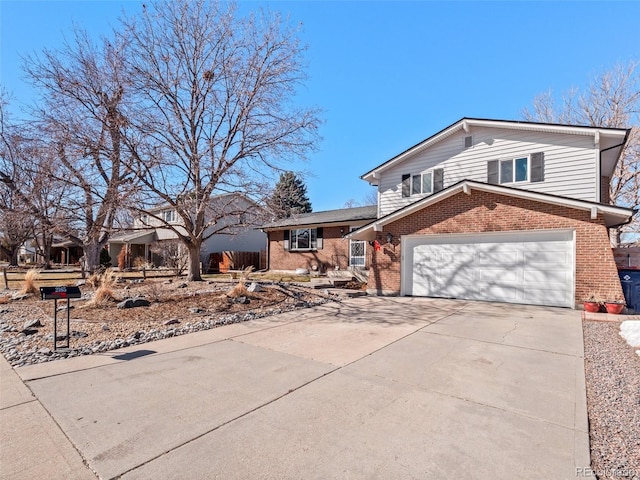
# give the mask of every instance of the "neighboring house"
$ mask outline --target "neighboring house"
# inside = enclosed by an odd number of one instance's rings
[[[225,252],[265,252],[267,239],[266,234],[256,228],[263,220],[263,209],[251,200],[241,194],[228,194],[212,197],[210,202],[211,214],[221,217],[216,221],[215,233],[204,242],[200,255],[201,264],[206,270],[210,254]],[[112,235],[108,243],[108,248],[113,265],[117,265],[117,257],[125,246],[129,251],[129,260],[132,264],[138,258],[147,263],[159,266],[163,263],[161,258],[151,250],[160,242],[179,239],[176,232],[163,223],[166,222],[178,230],[182,229],[181,219],[174,208],[167,205],[162,205],[135,219],[131,229]]]
[[[378,187],[378,208],[375,220],[346,235],[348,239],[366,241],[375,246],[369,267],[368,288],[370,293],[455,298],[572,307],[592,293],[611,299],[623,295],[610,243],[608,228],[630,222],[634,210],[608,204],[609,183],[629,130],[464,118],[363,175],[362,179]]]
[[[302,268],[323,273],[329,270],[338,270],[357,269],[368,270],[370,266],[371,249],[366,241],[355,239],[349,240],[344,237],[351,231],[361,227],[375,219],[377,210],[375,205],[337,210],[300,214],[270,223],[261,227],[268,234],[268,269],[273,270],[294,270]]]

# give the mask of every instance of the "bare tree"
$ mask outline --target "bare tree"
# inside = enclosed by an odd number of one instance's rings
[[[72,43],[66,43],[61,50],[44,50],[41,57],[31,57],[26,60],[25,69],[32,83],[41,90],[41,102],[34,112],[42,136],[46,138],[47,147],[57,163],[55,180],[65,183],[67,189],[65,198],[67,219],[64,235],[83,247],[87,268],[91,271],[99,267],[99,254],[109,237],[118,208],[122,208],[125,194],[129,189],[127,173],[122,160],[122,131],[125,122],[121,112],[128,81],[123,66],[124,44],[104,39],[99,46],[90,39],[86,31],[76,29]]]
[[[533,110],[524,109],[523,113],[526,120],[614,128],[631,128],[630,134],[610,182],[610,203],[634,208],[640,204],[640,72],[637,62],[633,61],[625,65],[619,64],[595,78],[585,91],[581,92],[574,88],[557,100],[550,91],[534,98]],[[636,234],[640,233],[640,222],[637,214],[631,223],[612,230],[612,244],[618,245],[622,234],[627,233]]]
[[[229,230],[228,222],[222,220],[230,214],[241,216],[247,204],[240,202],[215,206],[211,200],[224,193],[237,192],[256,198],[265,195],[265,186],[276,169],[290,158],[302,158],[315,141],[318,122],[316,110],[308,108],[295,108],[292,100],[303,79],[302,50],[296,32],[276,15],[263,14],[240,18],[231,4],[198,0],[160,1],[144,9],[141,17],[124,19],[125,32],[130,41],[128,55],[130,76],[135,84],[135,101],[128,106],[127,142],[135,161],[132,168],[145,188],[148,206],[160,200],[178,215],[177,222],[161,216],[155,216],[168,228],[172,229],[189,253],[189,280],[201,280],[199,265],[201,245],[209,236]]]
[[[21,135],[19,127],[11,122],[7,112],[8,99],[5,92],[1,90],[0,95],[0,249],[9,260],[10,266],[18,266],[18,255],[20,247],[33,236],[34,223],[28,211],[28,202],[27,179],[24,168],[25,164],[24,160],[28,150],[26,139]]]

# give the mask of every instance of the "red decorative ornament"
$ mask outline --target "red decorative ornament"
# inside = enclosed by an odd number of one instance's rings
[[[379,242],[377,241],[379,240],[375,240],[374,243],[374,250],[376,251],[380,251],[381,247]]]

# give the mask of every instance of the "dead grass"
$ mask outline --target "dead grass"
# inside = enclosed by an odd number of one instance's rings
[[[41,270],[37,269],[31,269],[26,272],[24,278],[22,288],[19,293],[26,294],[34,294],[39,293],[38,287],[36,286],[36,282],[39,278]]]
[[[237,298],[243,296],[248,296],[249,293],[246,286],[244,281],[239,281],[233,288],[227,292],[227,296],[231,298]]]
[[[113,288],[115,284],[115,274],[110,270],[104,271],[104,273],[93,279],[93,285],[98,284],[93,298],[84,306],[89,307],[99,307],[107,305],[116,300]],[[92,278],[96,276],[95,273]]]

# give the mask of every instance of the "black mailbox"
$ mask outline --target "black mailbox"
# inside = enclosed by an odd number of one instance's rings
[[[60,287],[40,287],[40,289],[42,300],[47,300],[54,299],[52,300],[62,299],[81,298],[82,296],[81,292],[79,287],[73,286],[62,286]]]

